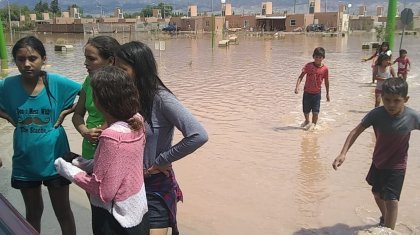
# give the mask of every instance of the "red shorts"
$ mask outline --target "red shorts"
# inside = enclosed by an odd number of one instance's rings
[[[375,90],[375,95],[382,95],[382,90],[376,89]]]

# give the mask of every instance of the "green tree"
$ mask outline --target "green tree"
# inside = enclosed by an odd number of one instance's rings
[[[52,0],[50,4],[50,8],[51,12],[55,15],[59,15],[61,13],[60,10],[58,3],[58,0]]]
[[[42,0],[38,0],[40,1],[34,6],[34,9],[35,13],[40,13],[49,12],[49,6],[47,2],[42,2]]]
[[[36,13],[37,17],[37,19],[41,19],[42,17],[42,13],[50,12],[48,3],[46,1],[45,3],[40,0],[39,0],[34,7],[34,12]]]
[[[157,8],[161,10],[161,14],[163,18],[167,18],[165,17],[172,15],[173,8],[172,5],[166,4],[161,2],[161,3],[158,4]]]
[[[29,19],[30,10],[27,6],[23,6],[16,4],[10,4],[10,17],[12,21],[20,21],[20,16],[25,16],[26,21],[25,22],[21,22],[20,27],[20,28],[25,30],[27,29],[31,29],[31,23]],[[4,19],[3,23],[4,23],[5,28],[9,29],[7,28],[9,27],[8,20],[8,9],[6,5],[5,7],[0,9],[0,18]]]
[[[149,17],[153,16],[153,6],[149,5],[146,6],[146,7],[142,9],[141,14],[144,17]]]
[[[80,16],[81,15],[83,15],[83,8],[79,7],[77,4],[71,4],[73,5],[69,5],[67,8],[67,9],[69,12],[71,8],[75,8],[79,9]]]

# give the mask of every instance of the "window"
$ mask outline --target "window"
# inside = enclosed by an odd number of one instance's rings
[[[209,21],[206,21],[206,27],[209,27],[210,26]]]
[[[290,26],[296,26],[296,20],[294,19],[293,18],[290,22]]]

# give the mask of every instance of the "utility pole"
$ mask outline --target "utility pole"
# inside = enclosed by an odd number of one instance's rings
[[[8,13],[9,25],[10,37],[10,41],[11,45],[13,41],[13,34],[12,30],[11,17],[10,8],[10,4],[9,0],[7,0],[8,6]]]

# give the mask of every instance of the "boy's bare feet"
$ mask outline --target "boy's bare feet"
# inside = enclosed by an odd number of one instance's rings
[[[305,121],[301,123],[300,127],[304,128],[305,130],[307,127],[310,123],[309,121]]]

